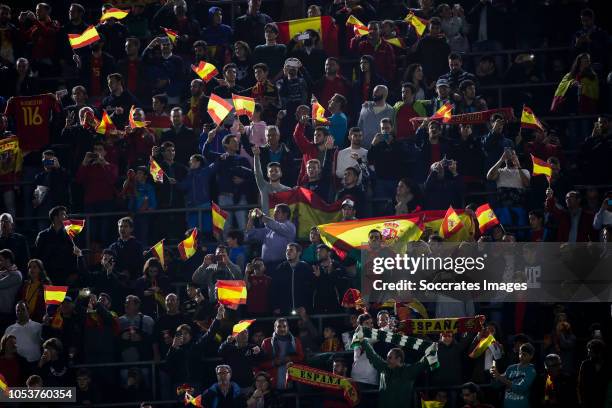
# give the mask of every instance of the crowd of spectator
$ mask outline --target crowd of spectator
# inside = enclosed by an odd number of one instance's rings
[[[439,402],[441,407],[610,407],[610,304],[546,304],[533,308],[510,304],[468,304],[459,315],[445,314],[439,304],[425,303],[431,318],[488,315],[480,333],[435,336],[441,366],[430,373],[421,357],[383,342],[351,344],[357,327],[397,331],[395,311],[370,305],[364,314],[341,306],[345,290],[360,287],[361,266],[354,256],[342,259],[322,241],[315,224],[307,237],[299,236],[297,213],[284,203],[271,206],[270,195],[302,187],[328,203],[338,202],[342,221],[406,214],[420,210],[464,209],[470,215],[481,203],[490,203],[502,224],[469,239],[498,242],[610,243],[612,228],[612,68],[610,35],[603,26],[603,10],[591,1],[516,2],[501,0],[466,0],[452,5],[433,0],[247,1],[245,11],[238,4],[200,0],[125,1],[102,4],[67,2],[0,4],[0,289],[0,371],[9,387],[76,386],[78,404],[177,400],[177,387],[188,387],[208,407],[281,407],[293,405],[289,392],[305,395],[303,403],[329,408],[350,406],[341,394],[286,382],[288,366],[303,362],[353,379],[361,392],[361,407],[412,407],[416,387],[428,386],[421,398]],[[206,109],[211,93],[231,102],[234,94],[256,99],[252,117],[230,114],[217,125]],[[245,280],[248,293],[246,304],[233,311],[217,303],[217,280]],[[332,16],[334,27],[296,33],[284,43],[285,20]],[[498,109],[485,120],[450,125],[430,117],[449,102],[454,116]],[[67,35],[80,34],[93,24],[101,39],[86,47],[72,50]],[[44,285],[67,285],[68,294],[58,307],[45,304]],[[520,112],[526,104],[542,119],[543,129],[520,128]],[[181,260],[175,245],[198,230],[194,256]],[[211,212],[213,202],[230,213],[223,231],[214,231]],[[551,179],[531,175],[531,154],[552,166]],[[73,238],[65,231],[64,220],[87,217],[84,232]],[[205,60],[220,71],[205,82],[191,68]],[[490,333],[498,341],[476,360],[467,356]],[[325,107],[328,123],[324,125],[311,118],[312,102]],[[351,14],[367,26],[368,33],[359,37],[346,22]],[[427,22],[422,36],[403,18],[410,13]],[[124,19],[99,19],[115,6],[130,12]],[[258,318],[249,329],[232,336],[234,322]],[[163,182],[154,181],[149,167],[153,159],[163,170]],[[421,237],[424,246],[444,240],[433,230]],[[96,131],[104,112],[114,123],[105,133]],[[150,248],[164,239],[163,258]],[[382,238],[381,231],[369,231],[371,244]],[[387,40],[399,39],[400,48]]]

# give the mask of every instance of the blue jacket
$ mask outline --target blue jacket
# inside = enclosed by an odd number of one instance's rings
[[[211,165],[189,170],[187,176],[180,182],[178,184],[179,189],[185,193],[185,202],[188,207],[200,206],[206,204],[210,204],[211,199],[210,194],[210,179],[214,171]]]
[[[157,209],[157,203],[155,191],[154,187],[150,183],[146,182],[144,183],[135,183],[135,196],[130,201],[128,206],[130,211],[135,212],[139,212],[140,209],[145,197],[148,197],[148,209]]]
[[[218,383],[215,383],[205,391],[202,395],[202,405],[206,407],[217,408],[219,403],[219,396],[221,393],[220,388]],[[231,390],[227,398],[230,399],[230,397],[232,402],[231,406],[241,406],[240,402],[244,403],[243,399],[240,394],[240,387],[234,382],[230,382]]]

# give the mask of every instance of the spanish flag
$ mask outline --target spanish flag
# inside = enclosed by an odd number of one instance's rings
[[[223,234],[225,224],[229,214],[218,206],[215,202],[211,202],[212,222],[213,232],[219,234]]]
[[[149,171],[155,183],[163,183],[164,172],[160,165],[151,157],[149,167]]]
[[[164,248],[164,239],[163,239],[157,243],[153,246],[152,246],[150,250],[154,257],[158,259],[162,265],[162,267],[165,267]]]
[[[446,403],[434,400],[427,400],[423,399],[425,395],[421,395],[421,408],[444,408]]]
[[[532,110],[532,109],[524,105],[521,116],[520,126],[521,128],[538,129],[542,131],[546,131],[545,130],[542,124],[535,115]]]
[[[277,23],[279,31],[278,42],[286,44],[290,42],[297,34],[303,33],[307,30],[312,30],[318,33],[324,49],[329,56],[338,56],[338,49],[337,28],[331,16],[319,16],[315,17],[286,21]]]
[[[339,222],[320,225],[318,227],[322,241],[329,247],[333,249],[340,258],[344,259],[349,252],[354,249],[362,249],[366,247],[368,242],[368,235],[371,230],[376,229],[380,231],[383,237],[383,241],[389,246],[393,246],[398,251],[404,251],[407,242],[418,240],[421,236],[423,231],[418,218],[409,218],[401,217],[380,217],[357,220]]]
[[[178,249],[180,256],[182,260],[186,260],[192,257],[196,253],[197,245],[197,229],[193,228],[190,236],[178,244]]]
[[[243,331],[247,330],[250,326],[257,319],[253,319],[251,320],[242,320],[233,326],[232,332],[232,336],[236,336],[237,335]]]
[[[246,115],[248,118],[252,118],[255,108],[255,99],[253,98],[232,94],[232,98],[234,107],[236,111],[236,115]]]
[[[463,227],[463,223],[454,209],[450,206],[447,211],[441,224],[439,232],[443,238],[447,238],[453,235],[459,231]]]
[[[112,121],[104,109],[102,112],[102,116],[101,120],[97,126],[96,129],[96,133],[100,134],[104,134],[104,135],[108,133],[114,125]]]
[[[64,228],[66,232],[71,239],[74,239],[75,236],[79,234],[82,230],[84,228],[85,220],[64,220],[63,222]]]
[[[477,358],[481,355],[496,341],[493,335],[489,334],[489,336],[485,338],[481,339],[472,352],[470,352],[469,357],[473,359]]]
[[[325,224],[335,222],[341,220],[341,200],[330,204],[326,202],[315,193],[308,189],[301,187],[297,187],[292,190],[270,194],[269,197],[270,208],[272,209],[278,204],[285,203],[291,208],[292,219],[296,225],[298,239],[308,240],[310,228],[314,225]]]
[[[0,372],[0,390],[4,395],[8,394],[8,388],[9,390],[8,384],[5,377]]]
[[[369,34],[369,30],[366,25],[365,25],[353,15],[352,15],[347,19],[346,26],[351,25],[353,26],[354,34],[357,36],[364,36],[368,34]]]
[[[99,21],[102,22],[107,20],[111,18],[116,18],[114,19],[120,20],[126,17],[129,13],[129,11],[125,11],[117,8],[109,8],[104,12]]]
[[[479,224],[479,228],[481,233],[483,233],[490,228],[496,225],[499,225],[500,223],[498,219],[488,203],[482,205],[477,208],[475,213]]]
[[[53,304],[58,305],[62,303],[65,298],[68,288],[68,286],[58,286],[44,285],[44,297],[46,305],[51,305]]]
[[[175,44],[177,40],[178,34],[177,32],[170,29],[163,27],[159,27],[163,29],[165,33],[169,38],[173,44]]]
[[[212,64],[204,61],[200,61],[197,67],[193,65],[191,65],[192,70],[203,80],[206,82],[208,82],[219,73],[218,72],[217,68]]]
[[[312,117],[316,122],[317,124],[321,124],[325,125],[329,124],[329,120],[325,117],[325,110],[322,105],[321,106],[318,102],[314,102],[312,105]]]
[[[186,392],[184,398],[184,402],[185,406],[190,405],[200,408],[202,408],[202,401],[201,403],[202,396],[200,395],[196,397],[191,396],[190,394]]]
[[[232,110],[233,106],[222,98],[215,94],[211,93],[208,104],[207,109],[208,113],[216,124],[220,125],[227,116]]]
[[[392,37],[394,38],[384,39],[387,43],[388,43],[394,46],[402,49],[406,47],[405,43],[403,39],[399,37]]]
[[[240,304],[246,304],[247,294],[246,282],[242,280],[218,280],[215,285],[217,290],[217,296],[219,303],[223,304],[231,309],[236,310]]]
[[[454,107],[451,103],[448,102],[443,105],[432,115],[430,119],[442,119],[443,123],[448,123],[451,119],[452,115],[452,111]]]
[[[136,109],[134,105],[132,105],[130,109],[129,116],[129,124],[130,128],[134,129],[139,128],[143,128],[149,125],[150,122],[146,121],[138,121],[134,119],[134,114]]]
[[[578,100],[579,108],[582,109],[596,108],[597,101],[599,98],[599,83],[597,77],[592,78],[584,76],[579,79],[572,76],[570,72],[563,77],[554,94],[550,110],[553,112],[557,111],[566,99],[566,94],[576,80],[581,84]]]
[[[552,176],[552,166],[548,163],[538,158],[531,154],[532,162],[533,166],[532,173],[533,176],[541,175],[545,175],[549,181]]]
[[[418,37],[421,37],[425,31],[429,23],[427,20],[420,18],[416,16],[412,13],[409,13],[404,19],[404,21],[408,22],[415,30],[416,33]]]
[[[72,48],[73,49],[77,49],[85,47],[94,43],[100,39],[99,34],[94,26],[90,26],[81,34],[68,34],[69,42]]]

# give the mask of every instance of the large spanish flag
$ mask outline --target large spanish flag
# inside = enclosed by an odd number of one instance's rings
[[[533,166],[532,173],[533,176],[541,175],[545,175],[549,181],[552,176],[552,166],[545,161],[538,158],[531,154],[532,162]]]
[[[358,19],[355,16],[351,15],[347,20],[346,25],[352,25],[353,27],[354,32],[355,36],[364,36],[368,34],[369,34],[369,30],[365,24],[364,24]]]
[[[99,34],[94,26],[90,26],[81,34],[68,34],[69,42],[72,48],[73,49],[77,49],[85,47],[94,43],[100,39]]]
[[[478,207],[475,213],[478,221],[480,232],[483,233],[490,228],[496,225],[499,225],[500,223],[494,212],[488,203],[487,203]]]
[[[408,22],[415,30],[418,37],[421,37],[425,31],[429,23],[427,20],[420,18],[416,16],[411,12],[404,19],[404,21]]]
[[[249,97],[232,94],[232,99],[234,107],[236,111],[236,115],[245,115],[249,118],[252,118],[255,108],[255,99]]]
[[[101,120],[97,126],[96,129],[96,133],[101,134],[105,134],[109,133],[111,129],[114,125],[112,121],[104,109],[102,112],[102,116]]]
[[[198,66],[191,65],[192,70],[203,80],[206,82],[208,82],[219,73],[218,72],[217,68],[212,64],[204,61],[200,61]]]
[[[537,129],[543,131],[545,130],[542,124],[535,115],[532,109],[524,105],[521,116],[520,127],[522,128]]]
[[[469,357],[475,359],[477,358],[485,352],[496,340],[493,335],[489,334],[490,335],[485,338],[481,339],[474,349],[469,353]]]
[[[227,116],[232,110],[233,108],[232,104],[215,94],[211,93],[208,104],[207,109],[208,113],[216,124],[220,125]]]
[[[192,257],[196,253],[197,247],[197,229],[193,228],[191,233],[189,237],[182,241],[178,245],[178,249],[180,256],[182,260],[186,260]]]
[[[439,234],[444,238],[448,238],[455,234],[463,227],[463,223],[454,209],[451,205],[446,212],[440,227]]]
[[[310,29],[319,33],[323,47],[329,56],[338,56],[337,33],[337,28],[331,16],[321,16],[287,21],[277,23],[279,30],[279,34],[278,41],[286,44],[298,34]]]
[[[432,115],[430,119],[442,119],[443,123],[448,123],[451,119],[452,115],[452,111],[454,107],[450,102],[448,102],[443,105]]]
[[[63,223],[64,228],[66,232],[69,236],[72,239],[81,232],[84,227],[85,221],[86,220],[74,220],[70,219],[68,220],[64,220]]]
[[[231,309],[236,310],[240,304],[246,304],[247,294],[246,282],[242,280],[218,280],[215,285],[217,290],[217,296],[219,303],[223,304]]]
[[[104,12],[99,21],[102,22],[107,20],[111,18],[116,18],[114,19],[120,20],[126,17],[129,13],[129,11],[125,11],[117,8],[109,8]]]
[[[152,246],[150,250],[153,255],[159,260],[163,268],[164,266],[165,268],[164,247],[164,239],[163,239],[157,243],[153,246]]]
[[[317,102],[312,103],[312,119],[318,124],[324,125],[328,125],[329,124],[329,120],[325,117],[325,111],[324,107]]]
[[[54,304],[58,305],[62,303],[65,298],[68,288],[68,286],[58,286],[44,285],[44,294],[45,304],[49,305]]]
[[[222,234],[224,230],[224,228],[226,221],[229,216],[228,212],[227,212],[222,209],[215,203],[211,202],[212,221],[213,233]]]
[[[568,90],[574,85],[577,80],[580,84],[580,93],[578,97],[579,107],[582,109],[596,106],[597,101],[599,98],[599,83],[596,76],[592,78],[584,76],[579,79],[572,77],[570,72],[563,77],[554,94],[550,110],[553,112],[557,111],[565,100]]]
[[[290,206],[292,214],[292,219],[296,225],[298,239],[308,240],[310,228],[314,225],[325,224],[341,220],[341,200],[330,204],[326,202],[314,192],[302,187],[297,187],[291,190],[283,192],[275,193],[269,195],[270,208],[272,209],[278,204],[284,203]]]

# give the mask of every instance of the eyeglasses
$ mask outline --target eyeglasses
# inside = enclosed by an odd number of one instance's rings
[[[227,375],[231,373],[228,371],[220,371],[216,373],[218,374],[216,375]]]

